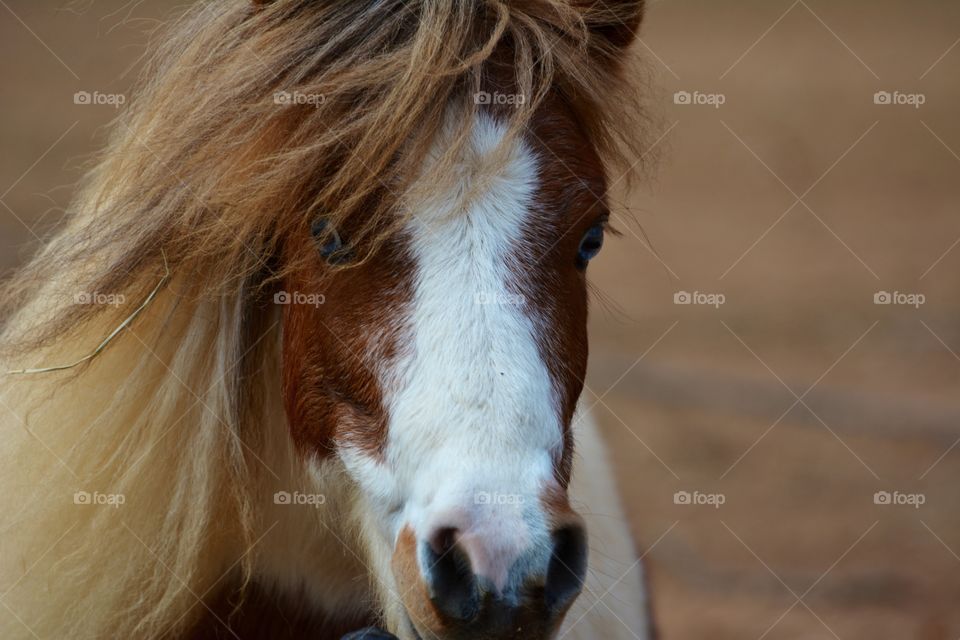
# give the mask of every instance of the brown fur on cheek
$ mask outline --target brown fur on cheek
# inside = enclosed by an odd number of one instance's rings
[[[572,466],[573,436],[571,425],[586,373],[588,353],[587,327],[588,301],[585,273],[576,267],[576,257],[582,235],[607,212],[605,171],[601,160],[572,110],[559,95],[554,94],[546,99],[538,111],[526,140],[537,156],[539,171],[539,187],[532,212],[524,232],[529,244],[515,251],[516,264],[512,266],[515,290],[527,300],[529,314],[535,325],[541,355],[550,374],[559,403],[558,416],[564,430],[564,443],[555,466],[555,475],[562,488],[569,484]]]
[[[382,377],[401,348],[400,335],[412,288],[412,266],[398,240],[361,265],[332,271],[317,251],[315,268],[305,269],[286,279],[283,286],[291,302],[283,308],[283,397],[292,438],[299,450],[326,456],[334,452],[338,446],[350,445],[379,457],[385,443],[387,418],[383,403]],[[295,250],[316,252],[312,237],[306,234],[297,241]],[[304,295],[311,296],[320,304],[299,304]]]

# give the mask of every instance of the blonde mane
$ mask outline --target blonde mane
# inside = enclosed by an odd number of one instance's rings
[[[136,98],[116,123],[112,138],[72,206],[67,221],[0,294],[0,370],[40,368],[78,361],[121,324],[148,295],[151,304],[95,358],[67,371],[0,377],[0,638],[24,637],[26,627],[42,638],[170,638],[187,629],[227,572],[249,581],[264,474],[273,473],[260,462],[268,426],[284,420],[277,410],[279,341],[276,312],[264,300],[266,291],[298,265],[281,253],[285,237],[306,232],[317,216],[348,227],[362,260],[403,224],[403,200],[413,184],[442,185],[479,108],[475,97],[497,68],[510,68],[509,90],[526,98],[507,114],[512,135],[521,135],[544,97],[553,90],[563,96],[608,164],[625,168],[642,156],[637,87],[622,80],[614,43],[593,34],[633,21],[600,3],[551,0],[456,2],[411,1],[355,2],[215,0],[198,3],[163,33]],[[419,174],[430,143],[451,114],[463,130],[430,176]],[[74,504],[84,494],[122,496],[123,504],[108,506]],[[110,294],[116,305],[76,304],[77,295]]]

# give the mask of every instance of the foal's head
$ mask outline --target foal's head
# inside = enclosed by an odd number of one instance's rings
[[[376,578],[395,607],[402,604],[408,623],[423,637],[460,638],[501,637],[550,638],[581,589],[587,568],[587,532],[567,499],[573,447],[572,421],[587,364],[587,269],[601,247],[608,222],[605,174],[590,118],[589,97],[574,95],[575,86],[553,82],[540,93],[516,65],[523,60],[518,37],[503,36],[488,53],[474,87],[456,89],[407,183],[388,182],[368,199],[373,209],[390,200],[393,210],[376,222],[382,233],[375,237],[359,218],[330,219],[320,210],[283,241],[282,253],[289,268],[282,286],[291,298],[283,313],[283,374],[286,409],[294,442],[316,464],[342,464],[357,487],[368,519],[368,543],[391,559]],[[604,47],[582,52],[600,74],[618,63],[614,53],[628,43],[639,20],[642,2],[620,2],[614,22],[585,32]],[[517,110],[528,110],[522,126],[517,126]]]
[[[121,117],[108,152],[90,175],[69,221],[0,299],[0,317],[16,306],[18,325],[2,338],[33,358],[65,336],[73,347],[118,326],[76,372],[117,337],[116,345],[86,371],[109,398],[81,387],[66,393],[30,393],[39,417],[69,449],[59,466],[18,460],[5,477],[44,475],[42,500],[17,505],[17,539],[35,544],[41,559],[51,550],[46,537],[75,517],[79,552],[47,558],[67,587],[54,594],[38,569],[33,621],[69,637],[166,637],[188,622],[186,593],[210,593],[233,545],[257,538],[259,465],[246,460],[275,444],[260,436],[275,420],[273,364],[275,307],[264,304],[264,291],[275,286],[290,297],[282,308],[282,371],[286,421],[304,469],[343,480],[357,504],[341,505],[345,529],[362,540],[389,627],[407,638],[548,638],[554,633],[585,580],[587,534],[568,497],[574,438],[572,422],[586,367],[587,271],[602,244],[607,221],[605,168],[639,160],[631,85],[620,72],[641,16],[644,0],[204,0],[194,2],[147,69],[148,81]],[[130,487],[155,544],[99,515],[65,515],[60,489],[74,487],[75,469],[98,486]],[[135,309],[56,303],[66,291],[120,292],[145,302]],[[342,576],[315,575],[312,584],[345,600]],[[255,574],[257,551],[239,555],[243,576]],[[69,613],[81,605],[96,612],[78,624]],[[303,518],[294,522],[321,538],[319,523]],[[83,412],[66,406],[83,394]],[[86,437],[93,424],[104,438]]]

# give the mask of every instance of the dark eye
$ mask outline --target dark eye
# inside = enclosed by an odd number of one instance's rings
[[[352,255],[350,250],[344,243],[338,231],[329,224],[327,220],[321,219],[314,222],[311,227],[311,232],[317,243],[319,252],[330,264],[337,265],[343,264],[349,261]]]
[[[577,260],[577,264],[580,269],[584,269],[589,261],[598,255],[603,245],[604,235],[604,228],[602,223],[598,223],[588,229],[581,240],[578,251]]]

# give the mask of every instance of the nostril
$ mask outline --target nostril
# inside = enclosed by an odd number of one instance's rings
[[[425,570],[429,596],[432,602],[442,614],[460,621],[472,620],[478,613],[480,606],[479,590],[468,555],[458,543],[459,529],[446,527],[437,529],[428,539],[424,547]]]
[[[450,550],[456,543],[459,530],[454,527],[443,527],[435,530],[428,540],[433,552],[441,556]]]
[[[545,590],[546,603],[549,610],[553,612],[564,609],[575,599],[582,589],[586,575],[588,555],[585,530],[577,525],[556,530],[553,535],[554,546],[548,569]]]

